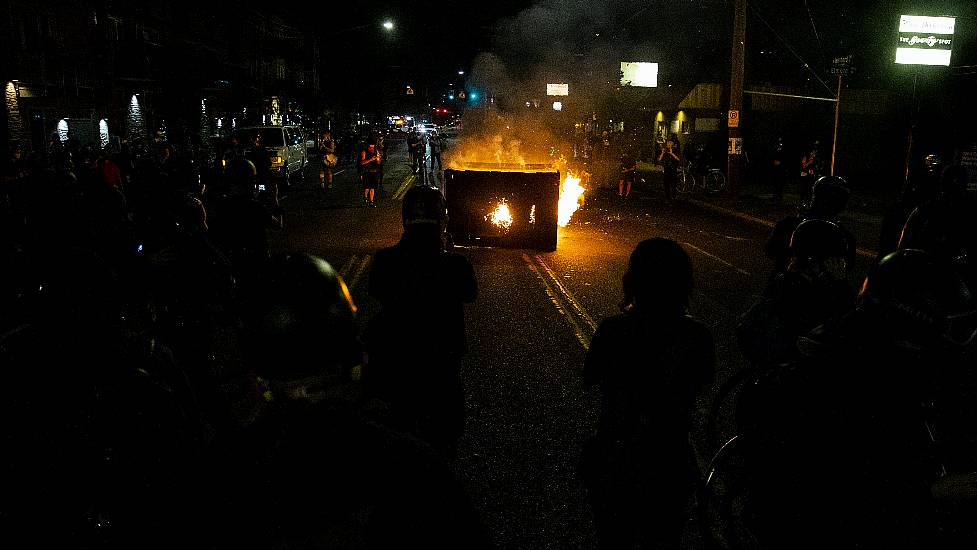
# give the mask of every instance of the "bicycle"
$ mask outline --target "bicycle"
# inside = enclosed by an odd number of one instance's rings
[[[678,193],[687,194],[692,194],[698,189],[707,194],[714,194],[722,192],[726,187],[726,180],[725,176],[721,170],[717,168],[707,168],[704,174],[697,176],[694,175],[695,170],[691,162],[687,162],[684,166],[679,166],[676,190]]]

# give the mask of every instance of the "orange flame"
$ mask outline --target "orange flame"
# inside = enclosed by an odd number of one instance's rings
[[[561,227],[567,227],[572,216],[584,202],[584,193],[585,189],[581,185],[581,179],[568,172],[561,186],[561,190],[558,205],[558,225]]]
[[[508,204],[503,200],[497,205],[496,209],[486,216],[487,219],[496,226],[506,230],[511,226],[513,219]]]

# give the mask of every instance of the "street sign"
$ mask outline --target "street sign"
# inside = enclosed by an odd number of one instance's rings
[[[728,155],[738,155],[742,154],[742,138],[734,137],[729,139],[728,148]]]
[[[728,113],[728,128],[735,128],[739,127],[739,110],[729,110]]]
[[[849,76],[853,72],[852,63],[853,55],[847,55],[833,58],[830,70],[831,75]]]
[[[409,85],[406,90],[406,94],[409,95],[414,95],[414,91]]]
[[[458,98],[461,99],[465,99],[466,95],[464,91],[459,91],[457,95]]]

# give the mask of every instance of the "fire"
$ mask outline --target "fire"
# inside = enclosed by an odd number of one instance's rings
[[[561,227],[566,227],[570,221],[571,217],[583,203],[585,189],[581,185],[581,178],[573,175],[568,172],[562,184],[558,205],[558,225]]]
[[[495,210],[486,217],[490,222],[506,231],[511,226],[513,219],[508,205],[503,199],[497,206]]]

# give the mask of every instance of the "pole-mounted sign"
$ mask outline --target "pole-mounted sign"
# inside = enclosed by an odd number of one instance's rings
[[[955,24],[955,17],[937,17],[902,15],[900,20],[898,41],[895,62],[899,64],[920,65],[935,65],[950,66],[951,50]]]

